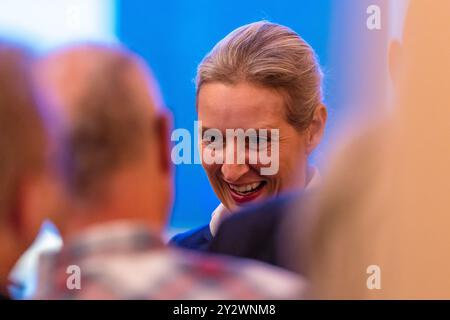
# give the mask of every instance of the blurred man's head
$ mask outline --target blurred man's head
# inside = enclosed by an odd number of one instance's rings
[[[61,226],[63,235],[68,232],[63,225],[69,226],[75,233],[78,227],[83,227],[92,223],[116,220],[131,220],[145,223],[151,227],[160,230],[164,225],[171,201],[171,173],[168,155],[168,125],[166,116],[160,110],[162,102],[157,87],[144,63],[137,57],[120,48],[95,45],[81,45],[56,52],[46,57],[38,64],[37,73],[38,78],[54,104],[60,107],[65,119],[65,141],[64,156],[65,179],[73,206],[72,214],[62,217],[67,221]]]
[[[41,111],[31,84],[31,78],[29,74],[31,59],[28,53],[24,49],[0,42],[0,191],[0,291],[4,293],[6,289],[8,274],[18,258],[31,243],[36,235],[43,219],[44,215],[50,215],[52,210],[50,204],[53,198],[50,192],[50,177],[47,165],[48,147],[47,133],[42,122]]]

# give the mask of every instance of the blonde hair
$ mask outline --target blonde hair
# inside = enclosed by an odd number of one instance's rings
[[[218,82],[235,84],[241,81],[245,81],[266,87],[273,88],[283,94],[285,100],[287,121],[296,128],[300,130],[306,129],[312,120],[316,108],[322,101],[322,92],[321,87],[322,73],[315,54],[311,46],[292,30],[284,26],[264,21],[260,21],[243,26],[233,31],[218,43],[206,56],[198,67],[196,82],[197,90],[197,97],[203,83]]]

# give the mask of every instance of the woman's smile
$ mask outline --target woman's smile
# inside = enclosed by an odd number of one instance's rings
[[[249,202],[254,200],[262,194],[267,183],[266,181],[261,181],[257,182],[241,184],[234,184],[226,183],[230,192],[231,197],[237,204],[241,204]]]

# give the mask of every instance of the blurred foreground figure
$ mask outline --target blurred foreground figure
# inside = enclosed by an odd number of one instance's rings
[[[438,0],[430,2],[412,0],[410,5],[406,22],[403,43],[392,47],[391,58],[391,69],[398,99],[398,103],[390,120],[355,140],[339,156],[319,202],[309,250],[310,254],[309,268],[312,282],[311,296],[315,298],[402,299],[450,299],[450,165],[450,80],[450,45],[447,40],[450,28],[450,1]]]
[[[143,62],[139,58],[120,48],[95,45],[86,45],[63,50],[52,54],[39,63],[37,73],[50,98],[66,116],[66,173],[65,178],[72,208],[57,223],[65,242],[62,253],[43,256],[37,299],[199,299],[294,298],[300,289],[298,279],[291,274],[265,265],[202,255],[165,247],[160,238],[172,200],[172,176],[170,163],[167,114],[161,109],[162,102],[155,84]]]
[[[13,284],[8,282],[8,275],[19,257],[32,242],[37,234],[44,218],[43,214],[50,214],[52,201],[51,188],[52,184],[47,164],[48,156],[48,136],[43,124],[42,109],[38,102],[31,84],[30,68],[31,58],[25,50],[9,44],[0,42],[0,207],[0,298],[7,298],[8,287]]]

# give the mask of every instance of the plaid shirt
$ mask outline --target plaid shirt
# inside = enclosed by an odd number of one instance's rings
[[[47,254],[41,257],[39,283],[36,299],[210,299],[296,299],[301,294],[302,282],[296,275],[280,269],[254,261],[208,255],[190,251],[166,247],[160,239],[141,227],[134,225],[117,223],[94,228],[84,233],[66,245],[60,253]],[[81,288],[71,288],[67,283],[74,279],[69,266],[77,266],[80,272],[79,283]]]

